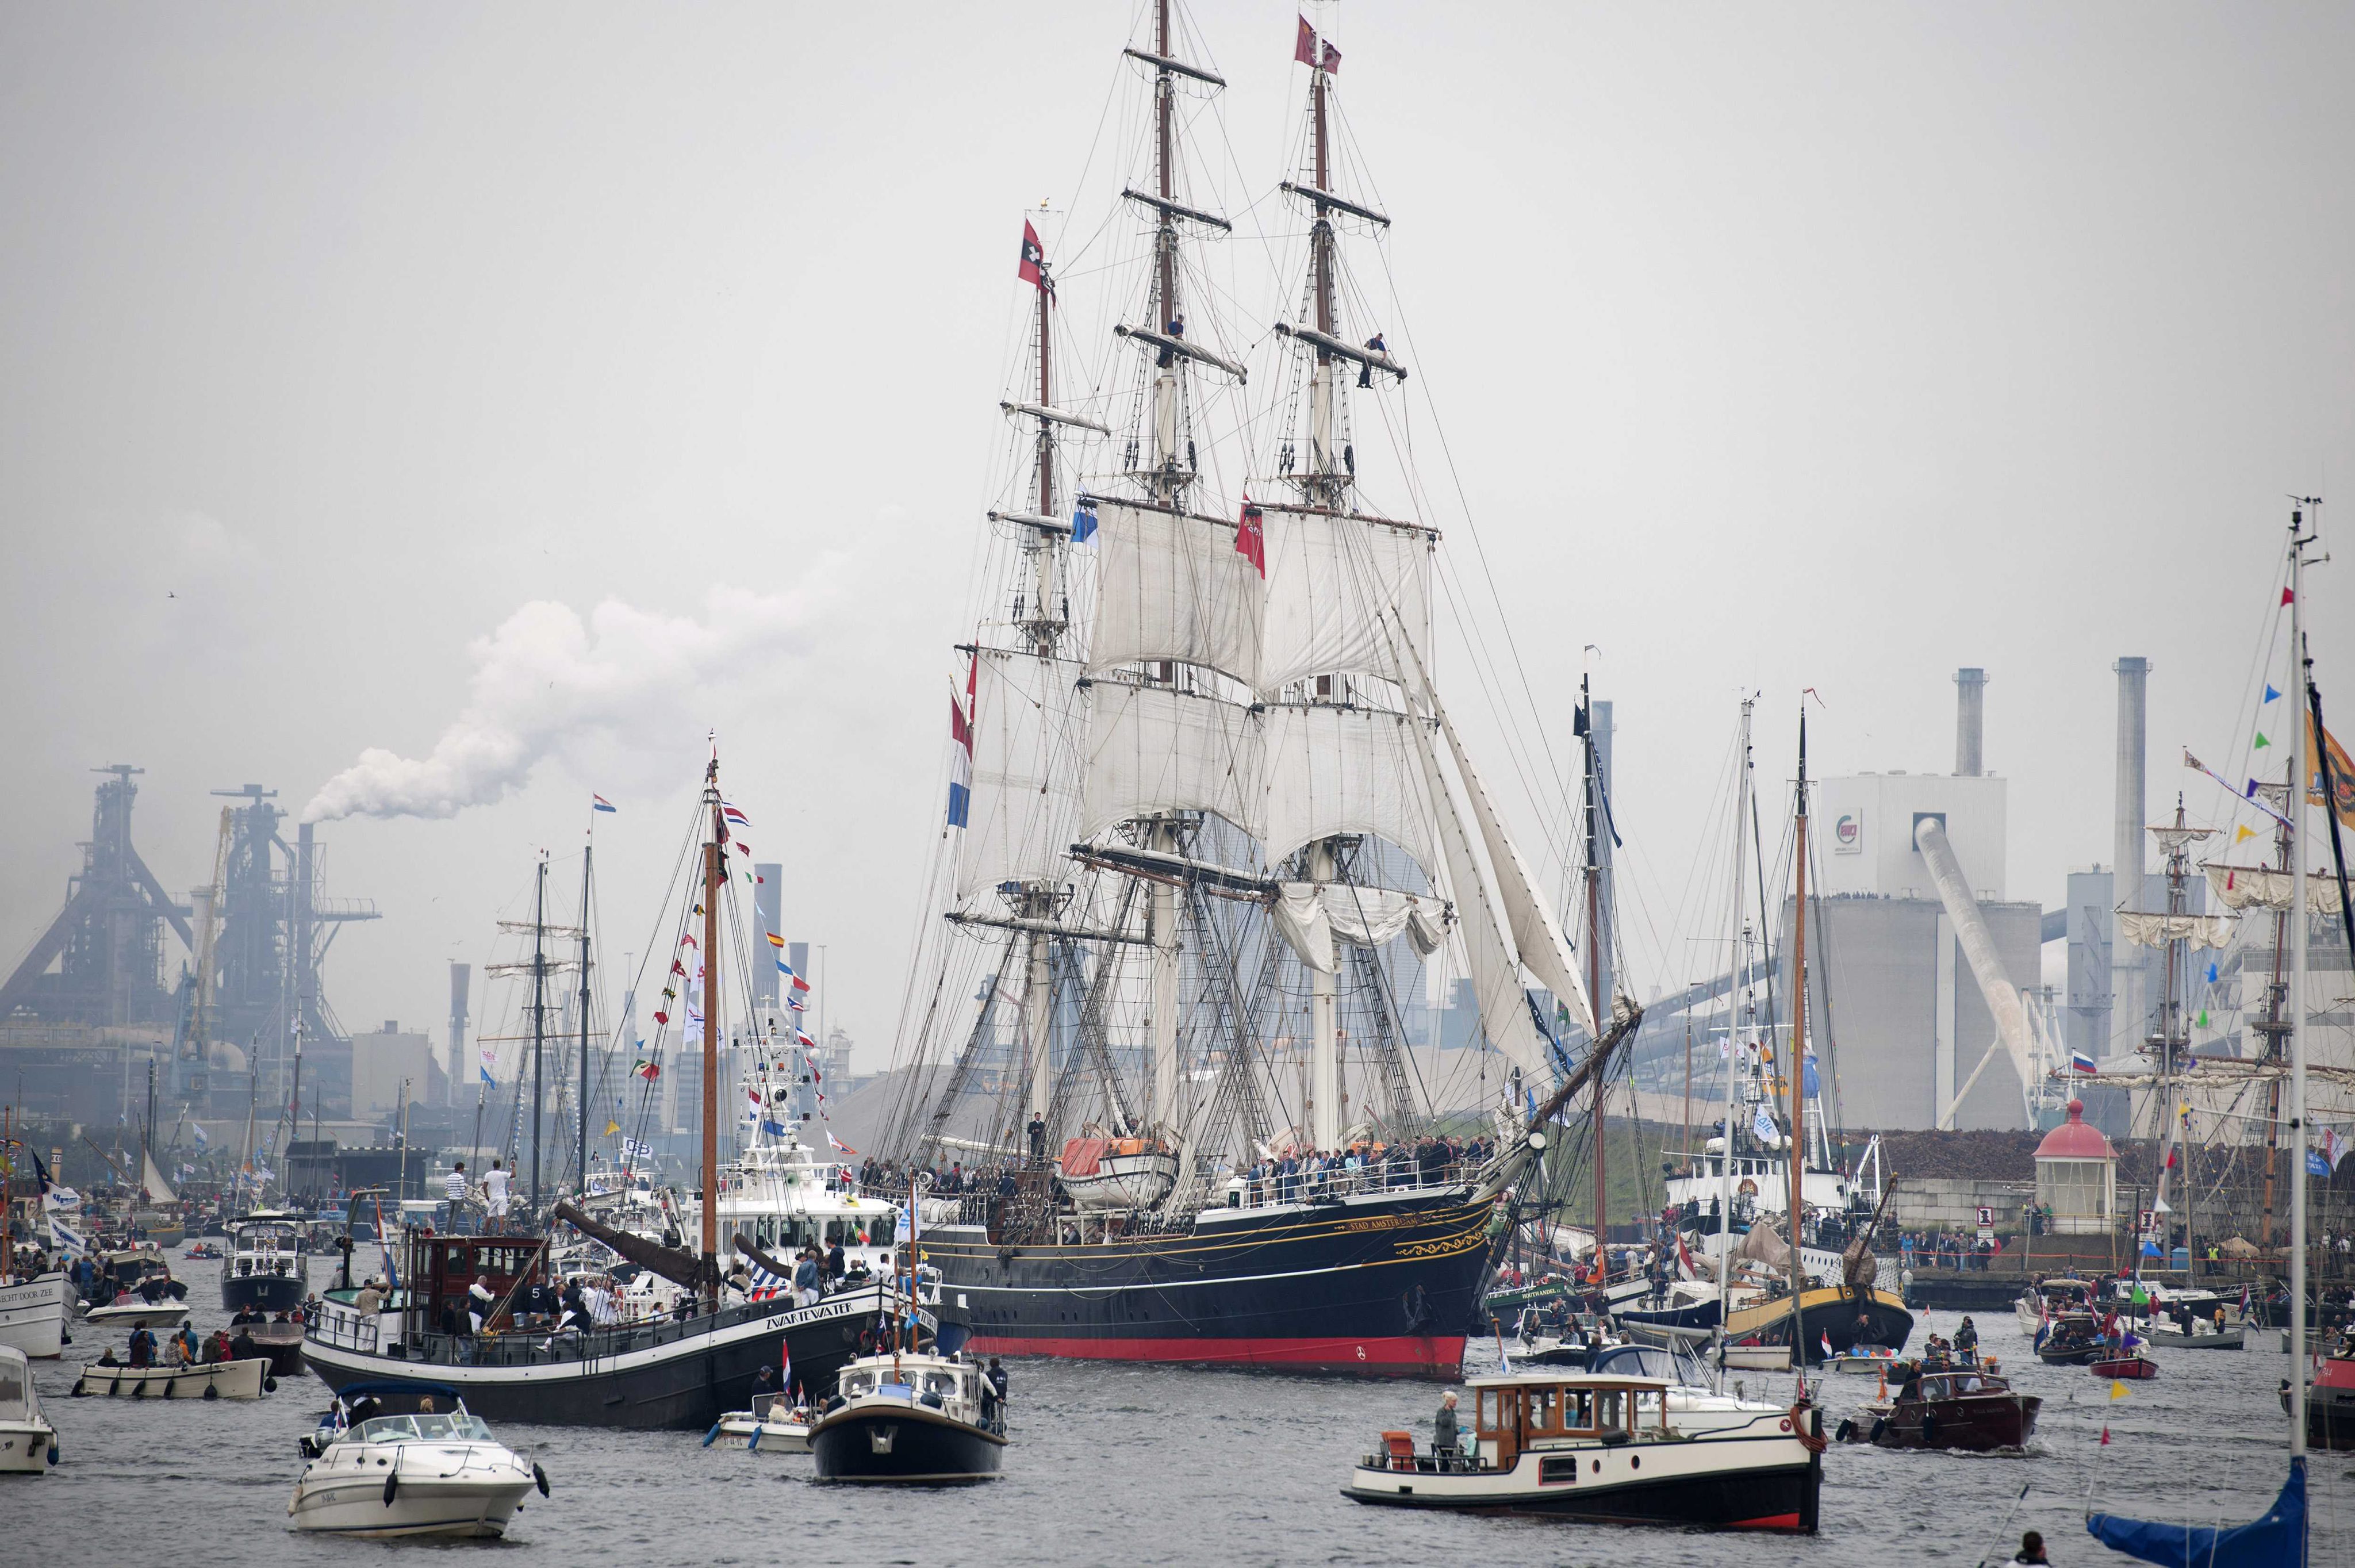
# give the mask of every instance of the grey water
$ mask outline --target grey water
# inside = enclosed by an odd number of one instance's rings
[[[699,1433],[631,1434],[505,1424],[496,1435],[547,1469],[552,1496],[530,1499],[504,1543],[365,1543],[293,1532],[284,1509],[301,1463],[295,1445],[325,1405],[325,1386],[304,1373],[259,1402],[164,1403],[69,1397],[78,1364],[128,1336],[80,1328],[62,1361],[37,1364],[37,1381],[60,1435],[61,1465],[44,1477],[0,1477],[0,1559],[30,1564],[339,1564],[385,1552],[487,1551],[507,1564],[825,1563],[1540,1563],[1883,1568],[1899,1562],[2002,1563],[2028,1528],[2043,1532],[2054,1564],[2126,1563],[2083,1532],[2086,1508],[2211,1525],[2254,1520],[2285,1477],[2286,1424],[2275,1392],[2288,1362],[2271,1344],[2237,1353],[2158,1350],[2162,1373],[2119,1398],[2084,1370],[2042,1367],[2008,1313],[1980,1317],[1984,1339],[2019,1387],[2045,1400],[2035,1439],[2024,1456],[1904,1454],[1836,1445],[1826,1456],[1822,1533],[1814,1540],[1419,1513],[1355,1505],[1338,1495],[1351,1463],[1387,1428],[1412,1427],[1424,1439],[1442,1389],[1430,1383],[1363,1383],[1186,1369],[1041,1360],[1011,1362],[1013,1438],[1003,1478],[975,1488],[877,1490],[814,1485],[808,1458],[703,1447]],[[2314,1564],[2355,1563],[2355,1454],[2317,1455],[2310,1465]],[[214,1263],[177,1262],[200,1335],[223,1320]],[[1829,1425],[1876,1391],[1873,1378],[1826,1376],[1820,1390]],[[1787,1400],[1790,1375],[1744,1377],[1752,1395]],[[1917,1321],[1915,1335],[1954,1332],[1959,1315],[1937,1312]],[[1476,1345],[1466,1371],[1494,1371],[1496,1349]]]

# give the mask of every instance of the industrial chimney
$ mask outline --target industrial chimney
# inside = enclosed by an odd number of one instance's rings
[[[461,1090],[474,1075],[465,1071],[464,1044],[469,1020],[470,964],[453,962],[450,965],[450,1007],[447,1046],[447,1078],[453,1105],[461,1104]]]
[[[1983,771],[1983,731],[1986,677],[1983,667],[1959,667],[1955,678],[1957,688],[1957,727],[1955,773],[1959,776],[1979,776]]]
[[[2112,909],[2145,909],[2143,884],[2146,831],[2145,810],[2147,658],[2124,656],[2114,667],[2118,677]],[[2114,1051],[2131,1050],[2137,1042],[2145,1018],[2141,987],[2144,971],[2141,950],[2115,940],[2114,932],[2112,943],[2113,1008],[2111,1027]]]

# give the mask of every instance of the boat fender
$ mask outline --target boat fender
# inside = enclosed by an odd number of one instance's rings
[[[1858,1429],[1856,1422],[1851,1418],[1844,1418],[1836,1430],[1836,1440],[1843,1444],[1852,1443],[1857,1439]]]
[[[87,1397],[89,1392],[82,1378],[79,1377],[69,1392],[70,1397],[79,1398]]]
[[[715,1422],[706,1435],[702,1442],[702,1446],[709,1449],[721,1434],[721,1423]]]
[[[747,1453],[757,1453],[762,1435],[762,1428],[756,1424],[747,1442]]]
[[[549,1496],[549,1485],[546,1473],[539,1464],[535,1461],[532,1466],[534,1480],[538,1490],[543,1498]]]
[[[54,1436],[47,1450],[47,1462],[52,1467],[56,1467],[59,1461],[60,1449]]]
[[[217,1385],[208,1381],[202,1397],[208,1401],[218,1400],[220,1396]]]
[[[1921,1436],[1923,1444],[1925,1447],[1934,1445],[1937,1420],[1934,1413],[1925,1412],[1923,1417],[1921,1426]]]
[[[382,1504],[389,1508],[394,1503],[398,1488],[398,1473],[396,1469],[388,1475],[382,1493]]]
[[[145,1381],[142,1379],[133,1382],[132,1389],[132,1398],[144,1398],[145,1392]]]
[[[265,1392],[274,1392],[279,1385],[274,1376],[265,1375],[262,1381],[262,1387]]]
[[[1885,1417],[1875,1416],[1866,1442],[1877,1444],[1887,1428],[1888,1423]]]

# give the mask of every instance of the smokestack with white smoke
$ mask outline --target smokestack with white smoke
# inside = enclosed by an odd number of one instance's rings
[[[811,577],[783,595],[715,590],[702,619],[650,613],[611,599],[598,605],[586,622],[570,606],[543,600],[526,603],[471,650],[476,665],[468,705],[422,758],[372,747],[320,789],[300,814],[305,823],[355,816],[447,818],[468,807],[495,803],[523,785],[540,761],[590,744],[633,740],[669,723],[678,703],[713,686],[749,675],[774,678],[778,661],[802,652],[814,639],[815,611],[827,595]]]

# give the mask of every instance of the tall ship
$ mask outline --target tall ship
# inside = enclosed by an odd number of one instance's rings
[[[1554,912],[1484,784],[1432,672],[1438,528],[1414,516],[1427,494],[1412,469],[1405,365],[1365,303],[1382,269],[1351,261],[1391,224],[1353,176],[1337,85],[1341,54],[1304,22],[1295,58],[1307,69],[1293,165],[1271,182],[1299,283],[1278,315],[1237,334],[1221,319],[1235,293],[1207,252],[1232,227],[1188,136],[1225,83],[1164,0],[1121,61],[1135,90],[1136,158],[1105,229],[1138,241],[1130,261],[1090,259],[1088,293],[1061,287],[1036,229],[1026,223],[1018,277],[1028,285],[1027,351],[1004,404],[1011,436],[974,636],[955,648],[948,818],[933,890],[938,912],[902,1027],[891,1159],[943,1178],[922,1203],[922,1258],[976,1350],[1386,1375],[1455,1376],[1510,1189],[1528,1176],[1565,1105],[1602,1079],[1637,1010],[1595,1007]],[[1447,1055],[1458,1083],[1430,1083],[1409,1027],[1433,988],[1458,999],[1471,1039]],[[1092,336],[1066,329],[1067,309],[1105,316]]]

